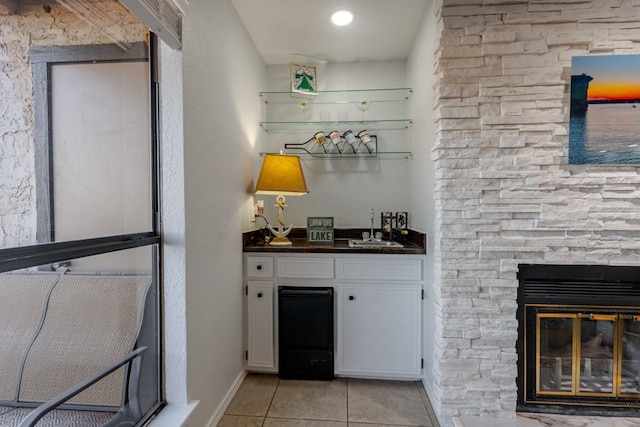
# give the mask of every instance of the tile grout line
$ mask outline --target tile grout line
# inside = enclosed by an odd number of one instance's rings
[[[264,426],[265,423],[269,412],[276,395],[280,382],[281,381],[279,377],[276,377],[277,379],[276,387],[275,388],[272,396],[271,397],[267,410],[263,419],[262,425],[260,426]]]
[[[427,414],[429,425],[431,427],[439,427],[439,423],[430,409],[430,402],[425,390],[423,393],[423,386],[421,381],[412,381],[414,389],[418,394],[418,396]],[[302,421],[315,421],[334,422],[338,420],[320,420],[305,418],[276,417],[269,417],[268,415],[272,406],[282,381],[280,378],[276,377],[276,381],[274,385],[274,389],[272,395],[269,400],[265,414],[260,418],[262,418],[260,426],[263,427],[266,425],[266,419],[270,418],[275,420],[279,418]],[[345,405],[346,411],[344,423],[348,427],[358,427],[363,421],[351,421],[349,413],[350,403],[350,388],[351,378],[344,378],[345,386]],[[406,427],[403,425],[397,424],[396,427]]]
[[[427,412],[428,417],[430,421],[431,427],[440,427],[439,421],[438,421],[432,406],[430,400],[422,383],[422,381],[415,381],[415,384],[418,389],[419,395],[424,406]]]
[[[349,378],[346,378],[346,421],[347,427],[348,427],[350,422],[349,419]]]
[[[414,387],[415,387],[419,397],[427,414],[427,417],[429,421],[429,424],[433,427],[433,421],[430,412],[429,408],[424,398],[423,393],[421,389],[421,385],[420,381],[414,381]]]

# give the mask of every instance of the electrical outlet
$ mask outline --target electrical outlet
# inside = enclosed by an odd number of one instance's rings
[[[256,220],[255,206],[251,205],[249,208],[250,208],[250,220],[251,222],[255,222]]]

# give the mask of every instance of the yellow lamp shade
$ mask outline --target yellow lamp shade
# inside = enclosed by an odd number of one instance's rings
[[[301,165],[299,156],[276,154],[266,154],[264,158],[262,166],[255,190],[255,194],[294,196],[307,195],[308,191]]]

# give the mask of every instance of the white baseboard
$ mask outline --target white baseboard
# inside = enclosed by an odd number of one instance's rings
[[[218,406],[207,424],[208,427],[213,427],[217,426],[236,393],[247,375],[247,371],[243,370],[238,376],[225,396],[222,402]]]

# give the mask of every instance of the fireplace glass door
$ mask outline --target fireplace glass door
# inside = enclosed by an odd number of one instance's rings
[[[535,342],[536,374],[536,393],[540,396],[586,396],[607,398],[640,396],[640,315],[605,312],[589,312],[587,307],[564,309],[555,311],[549,308],[536,310],[536,338]]]
[[[517,351],[518,355],[518,411],[565,414],[636,416],[640,407],[640,266],[574,265],[546,265],[520,264],[518,274],[519,283],[517,316],[519,321]]]
[[[621,336],[620,340],[622,347],[620,374],[621,377],[619,395],[623,396],[636,397],[640,396],[640,315],[627,315],[621,317]]]

